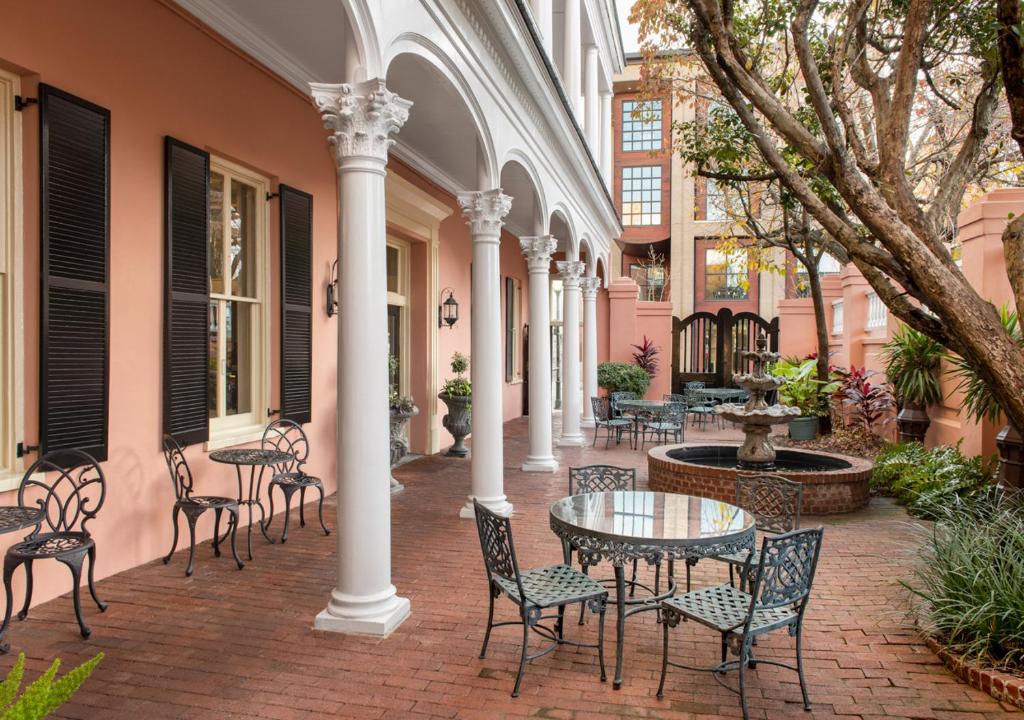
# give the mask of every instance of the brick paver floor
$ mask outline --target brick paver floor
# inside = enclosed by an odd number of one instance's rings
[[[212,560],[208,543],[201,547],[194,577],[183,578],[181,553],[168,568],[157,561],[101,581],[99,590],[111,607],[103,616],[85,601],[93,635],[87,643],[78,637],[67,596],[44,604],[9,632],[12,648],[26,651],[32,678],[56,655],[70,665],[102,649],[107,656],[91,680],[61,712],[61,717],[143,720],[170,718],[501,718],[737,718],[737,699],[707,676],[679,670],[671,672],[664,701],[655,699],[660,655],[660,629],[652,612],[631,618],[627,626],[624,687],[618,692],[599,680],[594,651],[564,647],[529,666],[520,699],[509,698],[518,656],[517,629],[496,629],[487,660],[477,659],[488,602],[475,525],[456,514],[469,488],[469,461],[432,456],[403,466],[395,472],[406,488],[393,499],[393,582],[412,601],[413,615],[387,640],[313,632],[312,619],[323,607],[333,584],[335,538],[295,524],[287,545],[261,546],[255,560],[239,573],[228,559]],[[988,696],[957,682],[922,644],[905,615],[906,600],[897,580],[905,576],[915,539],[913,523],[901,509],[877,499],[867,511],[826,521],[825,545],[806,628],[806,655],[813,713],[804,713],[794,675],[762,665],[752,676],[750,695],[754,718],[934,718],[938,720],[980,720],[1012,712]],[[525,453],[525,420],[507,425],[505,490],[515,506],[514,526],[521,565],[527,567],[560,561],[560,546],[548,528],[547,506],[566,492],[567,466],[601,462],[635,466],[646,481],[644,455],[626,448],[556,450],[562,467],[556,475],[526,475],[517,469]],[[707,665],[716,661],[716,637],[691,624],[673,630],[672,650],[676,659]],[[791,640],[783,634],[762,640],[758,650],[766,657],[785,657],[791,652]],[[697,584],[723,580],[723,567],[706,561],[695,568]],[[569,636],[594,641],[596,622],[568,625]],[[512,604],[498,604],[503,617],[512,618]],[[611,664],[614,638],[606,652]]]

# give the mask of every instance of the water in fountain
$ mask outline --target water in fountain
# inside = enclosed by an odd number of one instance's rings
[[[737,450],[737,462],[740,468],[753,469],[771,469],[775,467],[776,451],[770,440],[769,435],[773,425],[787,424],[801,414],[798,408],[779,404],[767,405],[766,394],[784,384],[784,379],[766,372],[766,366],[778,359],[780,353],[767,351],[767,338],[762,331],[756,342],[756,350],[743,352],[742,357],[746,360],[752,360],[754,365],[753,372],[734,374],[732,379],[735,384],[749,393],[749,397],[745,404],[724,403],[715,407],[715,412],[725,419],[741,424],[745,437],[743,444]]]

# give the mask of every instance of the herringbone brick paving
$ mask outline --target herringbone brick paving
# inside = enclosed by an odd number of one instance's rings
[[[469,488],[469,462],[433,456],[400,467],[395,474],[407,488],[393,499],[393,579],[401,594],[411,598],[413,615],[387,640],[313,632],[311,624],[333,585],[335,537],[324,537],[313,525],[299,530],[296,517],[287,545],[258,546],[255,560],[239,573],[228,559],[213,560],[208,542],[199,548],[195,576],[184,579],[181,553],[166,567],[157,561],[104,580],[98,586],[111,608],[102,616],[86,601],[93,638],[80,640],[67,596],[40,606],[9,632],[12,649],[26,651],[32,678],[56,655],[69,666],[102,649],[108,657],[59,717],[140,720],[172,718],[461,718],[737,718],[737,699],[708,676],[673,670],[662,701],[655,699],[660,655],[660,629],[652,612],[633,617],[627,623],[625,682],[620,692],[599,681],[594,651],[565,647],[529,665],[520,699],[509,698],[518,656],[517,629],[496,629],[487,660],[477,659],[488,599],[474,524],[456,515]],[[982,720],[1013,712],[986,695],[957,682],[924,646],[905,616],[905,595],[896,582],[906,574],[917,535],[909,516],[886,501],[874,500],[867,511],[826,521],[825,547],[807,622],[805,648],[813,712],[804,713],[793,674],[763,665],[753,674],[750,693],[753,716],[771,719],[799,718]],[[522,474],[517,468],[525,454],[525,420],[506,425],[506,491],[514,505],[516,542],[522,567],[560,562],[560,546],[548,528],[547,505],[567,492],[567,467],[598,462],[638,467],[642,483],[646,481],[644,455],[628,448],[555,450],[562,467],[555,476]],[[718,641],[704,629],[683,624],[673,631],[672,654],[682,662],[715,663]],[[758,651],[766,657],[789,658],[792,640],[781,634],[761,640]],[[696,584],[722,581],[724,567],[706,561],[695,568]],[[585,628],[569,623],[568,634],[592,642],[597,628],[593,618]],[[614,657],[614,616],[609,616],[609,671]],[[511,617],[512,605],[499,602],[501,617]],[[13,661],[13,654],[0,661],[5,670]],[[719,431],[698,433],[709,439]],[[328,522],[334,524],[333,499]]]

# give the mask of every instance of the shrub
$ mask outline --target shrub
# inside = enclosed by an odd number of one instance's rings
[[[780,403],[799,408],[803,417],[814,416],[822,417],[828,415],[827,397],[836,390],[837,385],[833,382],[823,382],[816,379],[817,365],[816,360],[812,359],[803,360],[781,359],[771,368],[771,374],[783,378],[786,382],[778,389]]]
[[[928,450],[919,443],[902,443],[888,446],[876,459],[871,483],[874,487],[906,504],[912,513],[932,517],[945,505],[976,497],[988,488],[995,476],[996,464],[993,459],[980,456],[967,458],[962,454],[959,443],[955,446],[944,446]]]
[[[938,521],[922,549],[920,560],[910,582],[904,584],[916,596],[915,611],[921,628],[967,659],[985,666],[1019,672],[1024,669],[1024,519],[1020,506],[1000,501],[994,492],[987,497],[938,510]]]
[[[38,720],[47,717],[74,694],[90,675],[97,664],[103,659],[104,655],[100,653],[57,679],[56,675],[61,663],[60,659],[55,660],[46,672],[25,688],[21,696],[17,697],[24,675],[24,653],[19,653],[18,659],[0,685],[0,708],[3,720]]]
[[[635,393],[638,398],[643,397],[650,383],[650,377],[644,370],[635,364],[619,362],[605,362],[598,365],[598,385],[610,392],[627,391]]]

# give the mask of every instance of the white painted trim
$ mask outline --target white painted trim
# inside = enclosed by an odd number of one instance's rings
[[[461,192],[474,189],[464,187],[445,171],[407,144],[396,137],[395,142],[390,151],[400,160],[421,175],[429,179],[443,189],[456,196]]]

